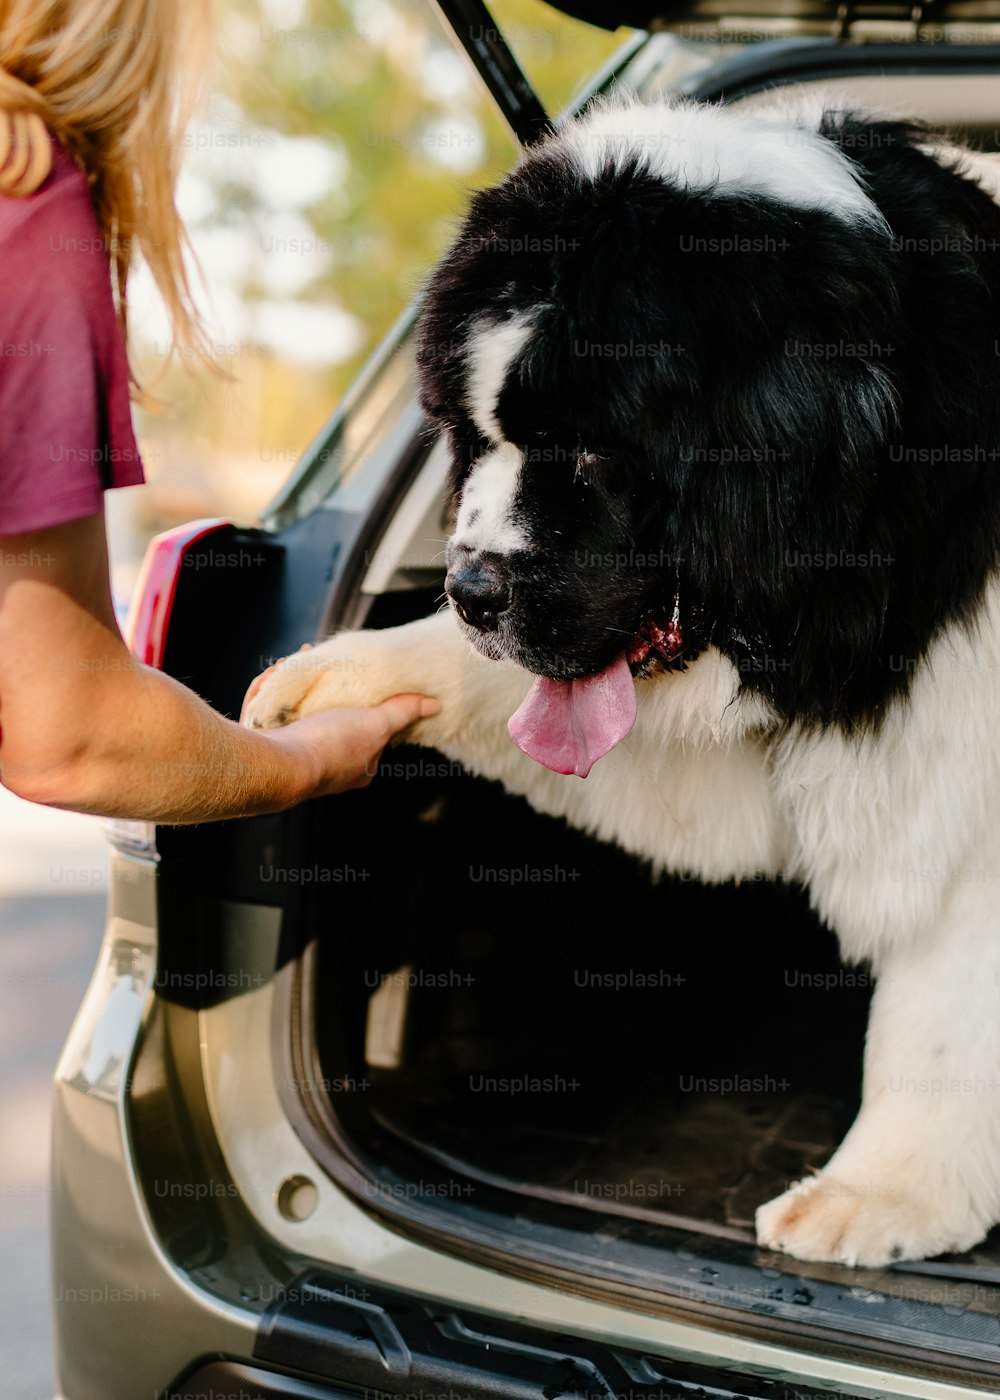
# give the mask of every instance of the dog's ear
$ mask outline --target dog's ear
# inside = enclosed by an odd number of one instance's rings
[[[894,524],[882,514],[881,479],[900,431],[903,347],[889,343],[897,290],[891,258],[865,234],[804,217],[785,248],[758,229],[758,244],[776,249],[770,255],[720,258],[703,281],[713,301],[701,307],[702,325],[719,325],[718,336],[691,333],[697,382],[708,387],[678,410],[685,417],[677,441],[687,462],[681,470],[665,455],[659,460],[664,482],[671,483],[661,521],[670,551],[682,559],[693,595],[706,600],[721,637],[756,638],[774,663],[795,668],[761,678],[761,686],[815,685],[816,693],[835,694],[842,678],[867,664],[885,614],[892,574],[887,568],[827,567],[826,560],[890,557]],[[814,637],[822,637],[821,656],[803,655]]]
[[[898,429],[900,408],[898,387],[891,362],[894,349],[862,326],[851,329],[848,322],[842,330],[794,326],[780,340],[747,352],[744,372],[722,379],[710,413],[713,428],[722,443],[743,444],[749,460],[773,458],[790,464],[789,472],[808,471],[816,488],[822,490],[823,479],[858,478],[876,470],[878,459]]]
[[[718,385],[705,426],[705,447],[687,452],[691,466],[684,488],[692,516],[713,539],[727,542],[729,555],[712,559],[713,574],[726,579],[734,596],[742,592],[750,580],[774,597],[785,590],[788,550],[820,554],[834,542],[852,550],[858,543],[857,531],[876,492],[879,471],[898,428],[898,394],[892,371],[865,355],[857,341],[858,357],[836,357],[840,345],[814,338],[783,342],[757,354],[750,370]]]

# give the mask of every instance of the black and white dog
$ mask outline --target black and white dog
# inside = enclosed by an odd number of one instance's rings
[[[870,960],[876,973],[861,1114],[826,1169],[759,1209],[759,1241],[802,1258],[872,1266],[972,1247],[1000,1217],[1000,193],[995,159],[960,150],[916,125],[833,110],[736,113],[713,105],[618,102],[597,107],[526,154],[501,185],[476,195],[460,236],[428,283],[419,356],[425,409],[452,440],[458,521],[447,550],[449,610],[401,629],[341,635],[278,668],[251,704],[247,722],[268,725],[330,705],[374,702],[411,689],[439,696],[444,710],[412,735],[570,822],[668,869],[712,882],[766,875],[803,883],[849,960]]]

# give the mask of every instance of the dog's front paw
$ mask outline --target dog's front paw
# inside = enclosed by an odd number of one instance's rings
[[[823,1172],[799,1182],[783,1194],[758,1209],[755,1219],[759,1244],[806,1261],[838,1262],[852,1266],[881,1267],[897,1261],[922,1259],[948,1252],[961,1252],[975,1245],[986,1231],[970,1211],[949,1209],[949,1192],[942,1182],[937,1190],[931,1174],[914,1173],[909,1181],[876,1181],[855,1185]]]
[[[245,701],[241,719],[244,725],[251,728],[269,728],[280,727],[321,709],[376,703],[386,696],[369,694],[365,682],[367,673],[374,673],[372,657],[368,656],[365,636],[361,633],[345,633],[315,647],[306,648],[275,663],[252,686]]]

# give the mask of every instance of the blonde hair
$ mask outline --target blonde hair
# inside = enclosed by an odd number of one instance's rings
[[[209,361],[208,340],[191,292],[184,256],[188,237],[174,203],[186,128],[198,104],[210,49],[211,0],[0,0],[0,193],[24,197],[40,186],[51,169],[51,131],[87,174],[92,202],[108,250],[117,315],[128,338],[127,284],[135,253],[140,250],[171,315],[173,346]]]

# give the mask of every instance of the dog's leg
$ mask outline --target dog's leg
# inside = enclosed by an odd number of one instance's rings
[[[658,867],[716,881],[782,871],[787,837],[771,796],[759,719],[741,714],[736,673],[716,652],[705,653],[685,672],[639,682],[639,713],[632,735],[597,763],[587,780],[553,774],[520,751],[508,735],[507,722],[525,696],[533,678],[515,664],[483,658],[464,641],[450,613],[444,612],[394,629],[341,633],[311,650],[291,656],[272,673],[248,707],[244,723],[260,727],[279,725],[326,707],[375,704],[393,694],[410,691],[428,693],[443,702],[441,714],[419,722],[403,735],[406,741],[435,748],[476,775],[500,781],[511,792],[525,796],[535,808],[620,845]]]
[[[293,654],[277,665],[247,708],[243,722],[251,727],[276,727],[326,708],[374,705],[395,694],[410,692],[430,694],[442,702],[441,714],[413,725],[403,736],[407,742],[438,748],[479,772],[503,779],[516,760],[504,725],[526,694],[532,677],[512,663],[488,660],[475,652],[464,642],[449,610],[402,626],[383,630],[342,632],[306,651]]]
[[[971,1248],[1000,1217],[1000,913],[996,904],[997,852],[992,847],[955,876],[937,926],[880,958],[866,1048],[862,1108],[850,1132],[825,1169],[761,1208],[756,1216],[760,1243],[804,1259],[873,1266]]]

